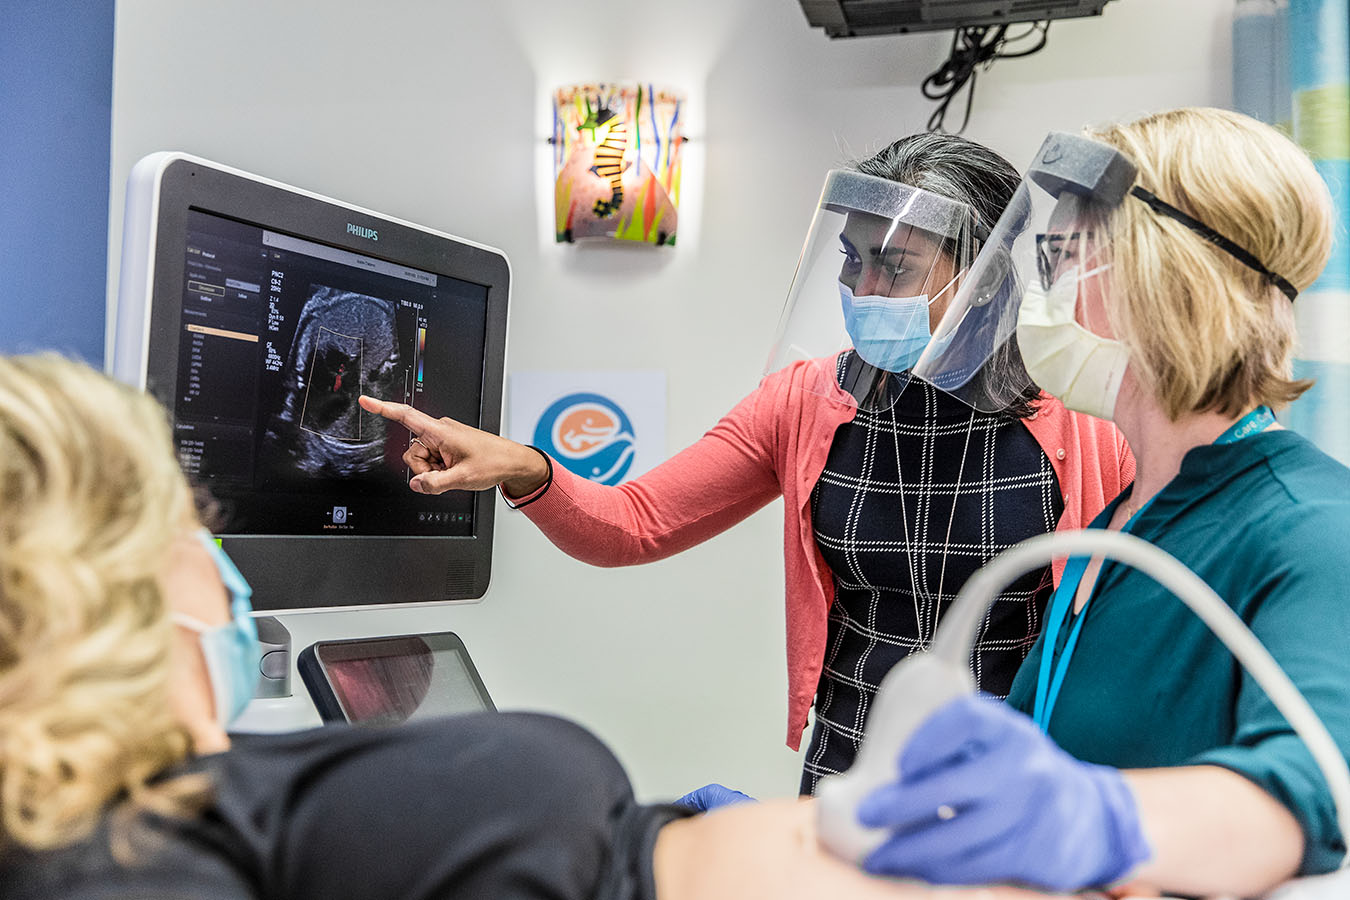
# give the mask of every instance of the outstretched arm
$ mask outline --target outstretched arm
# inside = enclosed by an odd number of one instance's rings
[[[617,487],[591,482],[555,464],[553,484],[522,510],[558,548],[578,560],[599,566],[623,566],[655,561],[681,552],[735,525],[776,498],[781,493],[773,453],[774,427],[783,411],[783,392],[767,394],[761,389],[751,393],[696,443],[654,469]],[[406,426],[417,439],[403,458],[414,473],[412,489],[431,494],[449,490],[480,490],[500,485],[510,499],[523,499],[539,490],[548,480],[548,461],[536,450],[449,419],[435,419],[409,406],[361,397],[361,407]]]
[[[850,900],[1041,900],[1050,895],[1013,887],[938,887],[916,882],[870,876],[824,851],[816,840],[814,800],[775,800],[729,806],[708,814],[669,823],[660,830],[655,847],[654,870],[658,900],[819,900],[823,898],[846,898]]]
[[[570,556],[593,565],[620,566],[644,563],[669,557],[727,530],[778,497],[781,491],[780,478],[798,477],[798,473],[779,473],[774,450],[774,426],[780,415],[789,419],[792,411],[775,406],[774,397],[759,389],[748,396],[696,442],[653,469],[614,487],[590,481],[555,463],[553,484],[522,511],[554,544]]]
[[[358,399],[362,408],[406,427],[413,436],[413,443],[402,458],[414,474],[409,486],[419,493],[438,494],[451,490],[483,490],[501,486],[511,496],[524,496],[544,485],[548,472],[547,464],[541,454],[526,446],[448,418],[434,418],[406,404],[390,402],[363,395]]]

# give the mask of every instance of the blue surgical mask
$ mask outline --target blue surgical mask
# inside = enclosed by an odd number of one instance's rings
[[[172,615],[177,623],[197,632],[212,688],[217,722],[224,729],[241,714],[255,694],[260,677],[260,663],[261,651],[255,623],[251,615],[251,589],[241,574],[210,533],[203,529],[198,532],[199,539],[212,558],[230,597],[231,621],[221,626],[209,626],[188,615],[176,612]]]
[[[930,338],[928,307],[930,302],[927,295],[896,298],[876,295],[855,297],[850,287],[840,282],[840,288],[845,326],[857,353],[864,361],[880,369],[893,372],[907,371],[917,362]]]

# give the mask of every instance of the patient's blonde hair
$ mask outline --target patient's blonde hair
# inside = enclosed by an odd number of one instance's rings
[[[1296,340],[1293,305],[1268,279],[1174,219],[1154,212],[1137,198],[1127,197],[1112,215],[1108,228],[1111,242],[1108,309],[1115,334],[1130,347],[1132,365],[1172,419],[1191,412],[1214,411],[1235,415],[1258,404],[1283,405],[1298,397],[1312,382],[1292,380],[1292,358]],[[1165,112],[1087,133],[1125,153],[1139,168],[1136,183],[1229,239],[1302,291],[1318,277],[1329,256],[1334,226],[1330,193],[1306,154],[1277,130],[1240,114],[1217,109],[1189,108]]]
[[[170,710],[172,628],[159,578],[171,543],[191,519],[190,491],[174,457],[166,416],[154,401],[79,364],[49,355],[0,359],[0,835],[35,850],[56,847],[86,836],[112,801],[128,799],[123,809],[147,808],[166,813],[180,812],[202,799],[203,779],[173,779],[150,786],[148,780],[188,755],[189,738]]]

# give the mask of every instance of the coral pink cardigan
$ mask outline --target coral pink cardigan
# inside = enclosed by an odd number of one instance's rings
[[[614,488],[590,482],[555,464],[553,484],[522,510],[560,550],[577,559],[598,566],[623,566],[660,560],[704,541],[748,517],[781,494],[785,502],[784,541],[788,684],[787,745],[798,750],[821,672],[827,635],[827,615],[834,596],[833,576],[816,547],[810,513],[810,495],[824,468],[837,426],[852,420],[858,408],[855,399],[837,386],[834,359],[800,362],[769,376],[699,441],[645,474]],[[1134,478],[1134,460],[1119,431],[1111,423],[1068,411],[1050,395],[1042,395],[1037,413],[1024,422],[1050,459],[1066,502],[1057,530],[1081,529]],[[1055,567],[1056,582],[1063,563]]]

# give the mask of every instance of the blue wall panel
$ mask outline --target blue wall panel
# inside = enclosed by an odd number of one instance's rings
[[[0,70],[4,71],[0,100],[0,353],[55,348],[101,367],[104,353],[107,235],[114,26],[114,0],[1,0],[0,11]]]

